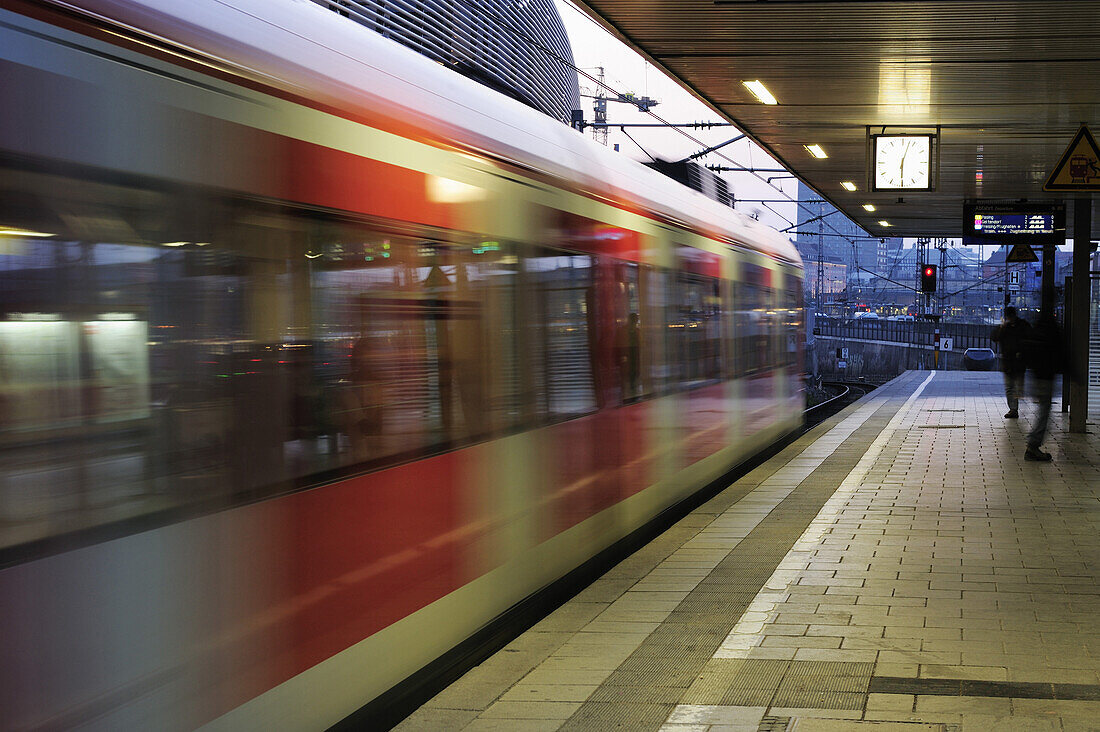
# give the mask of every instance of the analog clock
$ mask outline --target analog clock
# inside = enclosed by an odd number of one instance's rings
[[[929,190],[932,186],[932,135],[875,135],[873,139],[873,155],[874,161],[873,188],[877,190]]]

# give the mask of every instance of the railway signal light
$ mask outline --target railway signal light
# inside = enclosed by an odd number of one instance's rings
[[[937,269],[936,265],[924,265],[920,272],[920,291],[923,293],[934,293],[937,288]]]

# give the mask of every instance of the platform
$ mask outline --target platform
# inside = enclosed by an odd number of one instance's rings
[[[398,730],[675,730],[679,732],[751,730],[1100,730],[1100,458],[1097,434],[1071,435],[1056,400],[1046,444],[1053,463],[1024,462],[1023,452],[1034,404],[1023,403],[1020,420],[1006,420],[1001,374],[910,371],[815,428],[719,494],[415,712]]]

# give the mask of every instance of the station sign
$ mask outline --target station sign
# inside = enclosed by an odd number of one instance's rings
[[[1065,207],[1063,202],[1047,202],[1031,203],[988,201],[964,203],[963,245],[1008,245],[1039,246],[1048,242],[1065,243]]]

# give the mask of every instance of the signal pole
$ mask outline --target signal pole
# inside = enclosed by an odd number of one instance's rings
[[[917,280],[915,289],[917,293],[917,301],[918,313],[925,316],[930,315],[931,299],[931,293],[922,293],[920,277],[927,263],[928,247],[931,242],[931,238],[917,238],[918,258],[918,266],[916,274]]]
[[[822,308],[824,276],[823,228],[823,222],[819,216],[817,224],[818,232],[818,249],[817,268],[818,312],[824,312]]]
[[[941,238],[936,240],[936,247],[939,251],[940,255],[938,280],[937,284],[938,290],[936,294],[938,298],[941,311],[944,305],[944,298],[943,294],[946,289],[945,281],[946,279],[946,248],[948,240]]]

